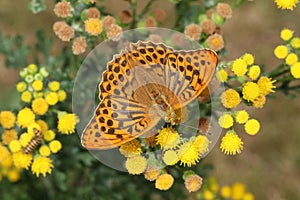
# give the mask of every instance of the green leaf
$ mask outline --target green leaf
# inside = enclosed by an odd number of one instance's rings
[[[29,10],[30,10],[35,14],[37,14],[41,12],[46,10],[47,6],[46,5],[45,0],[32,0],[28,5]]]

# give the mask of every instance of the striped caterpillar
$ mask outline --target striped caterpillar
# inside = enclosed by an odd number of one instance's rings
[[[38,130],[34,128],[33,130],[35,135],[31,140],[25,148],[24,146],[23,153],[28,154],[30,153],[41,143],[43,135],[42,135],[41,131]]]

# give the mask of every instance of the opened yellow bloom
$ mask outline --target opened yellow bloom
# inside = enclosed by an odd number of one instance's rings
[[[206,153],[209,149],[208,146],[209,148],[209,143],[210,143],[209,139],[204,135],[198,135],[193,141],[191,138],[191,142],[192,141],[194,146],[199,153],[200,156]]]
[[[234,121],[231,115],[226,113],[224,114],[219,118],[218,122],[221,127],[224,128],[228,129],[229,128],[233,126],[233,123]]]
[[[218,70],[216,73],[216,76],[217,80],[221,82],[225,82],[226,81],[228,77],[228,73],[223,69],[220,69],[222,70]]]
[[[138,155],[139,156],[135,156],[127,158],[127,159],[125,163],[125,167],[128,171],[129,174],[135,175],[142,174],[146,169],[147,165],[147,161],[145,157]]]
[[[14,165],[18,168],[23,168],[28,169],[31,163],[32,159],[32,154],[26,154],[21,151],[17,151],[19,152],[13,153],[13,161]]]
[[[43,120],[37,120],[36,123],[40,126],[41,130],[41,131],[44,135],[48,130],[48,124]]]
[[[25,128],[30,124],[34,122],[35,118],[35,116],[31,109],[30,109],[26,107],[24,108],[18,112],[17,118],[17,122],[18,124],[21,128]]]
[[[32,102],[32,109],[35,114],[39,115],[43,115],[47,112],[49,107],[47,101],[43,98],[40,97],[35,99]]]
[[[75,132],[75,125],[79,122],[79,118],[74,114],[66,114],[62,116],[61,116],[58,121],[58,128],[59,132],[63,133],[64,134],[71,134]]]
[[[10,111],[2,111],[0,114],[0,125],[4,128],[9,129],[13,127],[16,121],[16,117],[15,117],[14,113],[13,113]]]
[[[156,179],[155,184],[155,188],[156,188],[160,190],[167,190],[171,188],[174,182],[174,177],[169,174],[163,174],[161,175]]]
[[[253,135],[257,134],[260,129],[260,124],[258,120],[254,119],[249,119],[251,120],[248,120],[244,126],[245,130],[249,135]]]
[[[33,134],[25,133],[23,133],[20,137],[20,141],[19,139],[21,146],[26,147],[32,139],[34,136]]]
[[[22,147],[21,148],[21,143],[17,140],[12,140],[9,144],[9,149],[12,150],[10,151],[14,153],[20,151]]]
[[[24,91],[21,95],[21,100],[26,103],[29,103],[31,101],[32,97],[31,91],[30,93],[27,89],[27,91]]]
[[[223,153],[229,155],[235,155],[241,153],[241,152],[243,148],[243,143],[242,141],[234,131],[228,131],[224,137],[222,138],[220,147]]]
[[[300,62],[299,62],[295,63],[295,64],[291,66],[290,70],[291,74],[294,78],[299,79],[300,77]]]
[[[57,153],[60,149],[61,151],[62,146],[61,142],[58,140],[54,140],[50,142],[49,145],[50,149],[52,153]]]
[[[275,56],[280,59],[284,59],[288,54],[288,49],[287,47],[283,45],[280,45],[276,47],[274,51]]]
[[[244,110],[239,110],[241,111],[237,111],[236,114],[235,118],[237,123],[242,124],[246,123],[248,121],[249,117],[248,113]]]
[[[226,90],[226,91],[222,93],[221,97],[221,101],[224,107],[229,108],[233,108],[237,106],[241,101],[240,97],[238,92],[232,89],[230,89]]]
[[[238,182],[232,185],[232,199],[242,199],[243,195],[244,197],[245,191],[245,185],[241,183]]]
[[[253,82],[248,82],[243,85],[243,88],[242,90],[243,98],[248,101],[253,101],[261,94],[260,89],[258,85],[259,84],[257,84]]]
[[[294,7],[296,7],[296,5],[298,2],[298,0],[274,0],[277,5],[278,8],[282,9],[286,9],[293,10]]]
[[[245,193],[242,199],[243,200],[254,200],[255,198],[253,194],[248,192],[246,193]]]
[[[204,199],[207,200],[213,200],[214,198],[214,194],[210,191],[207,189],[205,189],[203,193]]]
[[[249,66],[253,64],[254,62],[254,58],[252,54],[248,53],[246,53],[242,58],[247,64]]]
[[[252,100],[253,105],[252,103],[253,107],[258,108],[263,108],[264,104],[266,103],[266,99],[265,95],[259,95],[253,102]]]
[[[43,82],[40,80],[35,80],[32,84],[32,88],[36,91],[41,91],[43,88]]]
[[[125,157],[129,157],[139,155],[143,152],[142,151],[141,145],[139,141],[140,140],[135,139],[133,140],[128,142],[120,146],[119,150],[121,154],[125,156]]]
[[[47,94],[45,99],[48,104],[52,106],[56,104],[58,101],[59,100],[58,97],[57,93],[53,92],[51,92]]]
[[[156,137],[157,143],[158,144],[163,148],[166,149],[171,149],[177,147],[180,141],[180,136],[178,132],[172,128],[170,127],[166,128],[163,128]]]
[[[198,162],[200,158],[198,157],[200,156],[198,151],[196,147],[195,147],[191,141],[187,142],[185,142],[179,147],[178,151],[178,155],[180,160],[180,164],[186,166],[190,167]]]
[[[290,40],[293,36],[293,31],[289,29],[286,28],[282,30],[280,34],[281,40],[282,38],[285,42],[286,41]]]
[[[59,90],[60,88],[60,83],[57,81],[53,81],[51,82],[50,82],[48,86],[51,91],[55,92]]]
[[[5,130],[2,134],[2,143],[8,145],[12,140],[16,140],[18,137],[17,132],[13,129],[9,129]]]
[[[175,165],[178,161],[179,159],[176,151],[174,150],[168,150],[164,152],[163,156],[163,160],[166,165],[170,166]]]
[[[291,41],[290,43],[293,48],[296,49],[300,48],[300,38],[298,37],[294,37]]]
[[[288,55],[285,60],[286,64],[290,65],[290,66],[298,62],[298,58],[297,54],[293,53],[292,53],[288,54]]]
[[[40,157],[36,157],[33,162],[31,168],[32,173],[35,174],[36,174],[37,178],[41,174],[45,177],[47,173],[51,174],[53,166],[52,161],[51,159],[47,157],[42,157],[42,156]]]
[[[232,66],[232,70],[234,73],[235,74],[238,76],[242,76],[246,74],[247,70],[247,64],[245,60],[241,59],[237,59],[233,62]]]
[[[102,23],[99,19],[95,18],[91,18],[85,21],[85,31],[91,35],[96,36],[100,34],[102,32],[103,28]]]
[[[220,191],[221,196],[226,199],[231,197],[231,187],[227,186],[223,186]]]
[[[16,88],[18,92],[22,92],[26,90],[27,88],[27,84],[26,83],[22,81],[23,82],[19,82],[16,86]]]
[[[43,134],[43,138],[47,141],[51,141],[55,138],[55,134],[53,130],[49,130],[47,131]]]
[[[39,152],[41,156],[45,156],[46,157],[50,155],[51,154],[50,149],[47,145],[43,145],[39,148]]]
[[[8,157],[10,153],[9,153],[8,149],[4,146],[0,144],[0,163]]]
[[[259,87],[260,93],[263,95],[267,95],[272,92],[276,92],[272,89],[277,88],[272,84],[277,80],[273,80],[272,82],[271,78],[265,77],[267,76],[263,76],[258,80],[257,84]]]
[[[28,72],[34,74],[32,73],[36,73],[38,69],[37,65],[35,64],[29,64],[27,67]]]
[[[254,65],[252,66],[251,66],[249,70],[247,75],[253,80],[256,80],[259,76],[261,72],[261,70],[259,66],[258,65]]]
[[[63,90],[59,90],[57,93],[59,101],[61,102],[65,100],[67,96],[66,92]]]

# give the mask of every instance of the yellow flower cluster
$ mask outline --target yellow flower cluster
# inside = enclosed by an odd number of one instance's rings
[[[232,200],[230,199],[243,200],[253,200],[255,199],[254,195],[250,192],[248,192],[246,187],[243,183],[237,182],[231,185],[225,185],[221,187],[218,184],[215,178],[210,178],[203,186],[204,190],[199,191],[197,195],[202,198],[200,199],[206,200],[217,199]]]
[[[274,0],[274,1],[277,5],[278,8],[283,9],[294,10],[292,9],[297,6],[295,5],[300,1],[296,0]]]
[[[293,31],[289,29],[286,28],[282,30],[280,35],[281,39],[285,42],[285,44],[279,45],[274,49],[274,53],[277,58],[280,59],[284,60],[284,64],[282,67],[285,69],[289,69],[290,73],[293,78],[298,79],[300,78],[300,64],[298,56],[300,47],[300,38],[298,37],[293,36]]]

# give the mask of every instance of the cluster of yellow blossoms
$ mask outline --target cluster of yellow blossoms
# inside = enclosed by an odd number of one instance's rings
[[[125,166],[129,174],[138,175],[143,173],[146,180],[155,181],[155,187],[160,190],[169,190],[173,184],[174,179],[171,173],[168,173],[168,167],[173,166],[177,164],[190,167],[198,162],[201,156],[208,151],[209,141],[207,137],[203,135],[198,135],[188,139],[183,137],[174,129],[170,127],[162,128],[159,132],[152,135],[141,141],[136,139],[125,144],[120,147],[120,153],[124,155],[126,158]],[[194,192],[200,189],[202,182],[202,178],[194,172],[190,170],[184,172],[183,178],[186,187],[189,192]],[[149,154],[147,157],[141,154],[149,147],[158,150]]]
[[[207,180],[207,182],[203,185],[203,189],[196,194],[196,199],[201,200],[223,199],[226,200],[253,200],[255,199],[253,194],[249,192],[247,192],[245,185],[239,182],[237,182],[231,185],[232,186],[227,185],[220,187],[215,178],[211,178]]]
[[[291,76],[295,79],[300,79],[300,64],[298,56],[300,47],[300,38],[298,37],[294,37],[293,35],[293,31],[289,29],[283,29],[280,35],[281,39],[286,43],[282,45],[279,45],[275,48],[274,53],[277,58],[280,59],[284,60],[284,64],[280,65],[276,70],[278,70],[278,73],[274,74],[274,76],[278,76],[282,75],[286,72],[290,72]]]
[[[122,32],[122,28],[116,23],[116,19],[113,17],[108,15],[102,17],[100,12],[93,2],[87,1],[82,1],[77,4],[71,5],[71,3],[66,1],[61,1],[56,3],[53,10],[56,15],[64,20],[55,22],[53,25],[53,30],[56,35],[63,41],[72,42],[72,51],[76,56],[85,52],[89,42],[94,38],[111,39],[114,41],[118,41]]]
[[[300,0],[275,0],[273,1],[277,4],[278,8],[283,9],[293,10],[296,5],[299,1]]]
[[[241,152],[243,148],[243,143],[241,139],[234,130],[234,123],[243,125],[245,130],[249,135],[253,135],[257,134],[260,128],[260,124],[258,120],[251,118],[247,112],[241,108],[242,104],[255,107],[256,108],[262,108],[266,101],[266,96],[275,91],[273,90],[276,87],[273,85],[275,81],[265,76],[261,76],[261,70],[260,66],[254,64],[254,56],[246,52],[242,57],[235,60],[229,64],[229,69],[225,63],[220,63],[216,76],[219,81],[224,83],[227,88],[221,95],[221,105],[227,109],[220,117],[218,121],[221,127],[228,130],[224,137],[222,139],[220,148],[226,155],[234,155]]]
[[[53,165],[51,155],[57,153],[61,150],[62,146],[61,142],[55,138],[56,134],[54,129],[49,129],[49,124],[45,121],[49,113],[58,113],[57,130],[63,134],[75,133],[75,126],[78,121],[77,116],[53,109],[58,104],[66,99],[67,95],[65,91],[60,88],[60,83],[56,81],[50,81],[48,76],[49,74],[45,68],[38,68],[35,64],[31,64],[20,72],[21,81],[15,86],[20,93],[21,100],[24,105],[16,114],[11,111],[0,111],[0,130],[1,136],[0,149],[0,171],[1,177],[6,176],[10,181],[14,182],[20,179],[20,173],[22,169],[31,170],[31,172],[37,176],[41,174],[44,176],[52,171]]]

